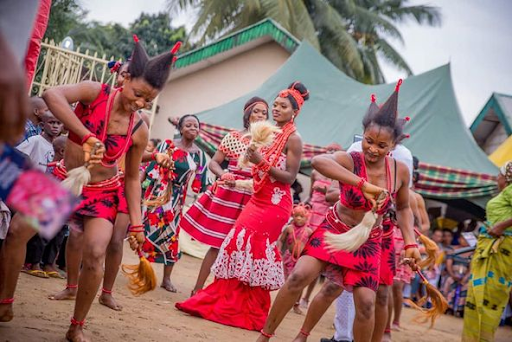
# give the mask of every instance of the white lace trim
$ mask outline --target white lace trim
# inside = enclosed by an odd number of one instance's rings
[[[276,260],[277,242],[271,243],[266,238],[265,259],[253,259],[251,240],[252,240],[252,234],[246,237],[246,230],[242,228],[236,237],[236,244],[237,250],[229,254],[225,249],[231,242],[234,237],[235,231],[234,227],[226,237],[219,251],[219,254],[212,268],[212,272],[217,278],[226,279],[230,279],[235,278],[242,282],[247,284],[252,287],[262,287],[268,290],[278,290],[284,283],[284,276],[282,262]]]

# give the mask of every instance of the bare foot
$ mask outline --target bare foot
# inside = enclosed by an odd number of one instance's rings
[[[304,334],[299,333],[292,342],[306,342],[307,340],[307,336],[303,335]]]
[[[302,315],[303,313],[303,312],[300,308],[298,304],[295,304],[293,307],[293,312],[299,315]]]
[[[0,304],[0,322],[8,322],[12,320],[14,316],[12,307],[12,303],[8,303],[10,304]]]
[[[76,297],[77,292],[77,288],[72,288],[66,287],[65,289],[53,295],[49,295],[51,296],[47,297],[51,300],[74,300]]]
[[[90,340],[86,338],[83,332],[83,327],[82,327],[78,325],[70,325],[70,326],[66,334],[66,337],[67,341],[74,342],[89,342]]]
[[[381,342],[390,342],[392,341],[391,334],[392,333],[387,332],[386,334],[385,332],[382,338]]]
[[[392,330],[397,331],[401,331],[403,330],[400,325],[399,323],[394,322],[393,324],[392,322],[391,328]]]
[[[300,307],[304,309],[308,309],[309,301],[303,298],[300,301]]]
[[[117,311],[121,311],[123,307],[117,303],[112,294],[107,294],[109,293],[102,292],[99,298],[99,303],[113,310]]]
[[[177,291],[177,290],[171,282],[170,280],[163,280],[161,285],[160,286],[160,287],[165,289],[165,290],[170,292],[172,293],[176,293]]]

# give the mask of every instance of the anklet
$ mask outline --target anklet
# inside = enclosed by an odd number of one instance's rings
[[[112,291],[107,290],[104,288],[102,288],[102,292],[108,294],[112,294],[113,291],[111,290]]]
[[[71,317],[71,321],[70,319],[71,325],[75,325],[83,327],[85,323],[85,319],[81,321],[77,321],[74,317]]]
[[[301,334],[307,337],[311,334],[310,333],[305,331],[302,329],[300,329],[300,334]]]
[[[70,284],[66,285],[66,289],[73,289],[78,288],[78,287],[77,283],[76,285],[68,285]]]
[[[7,299],[0,300],[0,304],[12,304],[14,302],[14,298],[5,298]]]
[[[271,338],[275,336],[275,334],[272,334],[264,332],[263,328],[262,330],[260,330],[261,335],[265,336],[263,337]]]

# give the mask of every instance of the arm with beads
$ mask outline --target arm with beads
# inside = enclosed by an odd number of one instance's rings
[[[142,217],[140,201],[141,199],[141,184],[139,176],[139,168],[142,158],[143,152],[147,144],[149,135],[147,126],[143,125],[132,137],[133,143],[126,155],[125,176],[125,190],[129,212],[131,226],[129,235],[135,238],[130,238],[130,247],[134,250],[139,249],[144,241],[144,232],[142,222]]]
[[[404,258],[414,271],[417,267],[415,263],[421,261],[421,256],[415,238],[412,209],[410,209],[409,198],[409,172],[405,164],[397,161],[397,167],[395,171],[397,174],[397,180],[400,185],[397,192],[396,205],[396,211],[398,227],[401,230],[405,245],[404,247],[406,259]]]

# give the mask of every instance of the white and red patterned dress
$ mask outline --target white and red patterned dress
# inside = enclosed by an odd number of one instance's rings
[[[200,242],[219,249],[227,235],[232,228],[243,209],[252,196],[252,190],[232,188],[225,186],[217,186],[215,190],[209,189],[198,199],[184,215],[180,223],[180,228],[187,232],[191,237]],[[226,156],[228,161],[228,171],[235,176],[237,180],[243,180],[252,179],[251,168],[247,167],[242,169],[237,166],[239,156],[245,152],[249,144],[249,140],[241,136],[241,132],[233,131],[226,135],[219,146],[219,150],[223,152]]]

